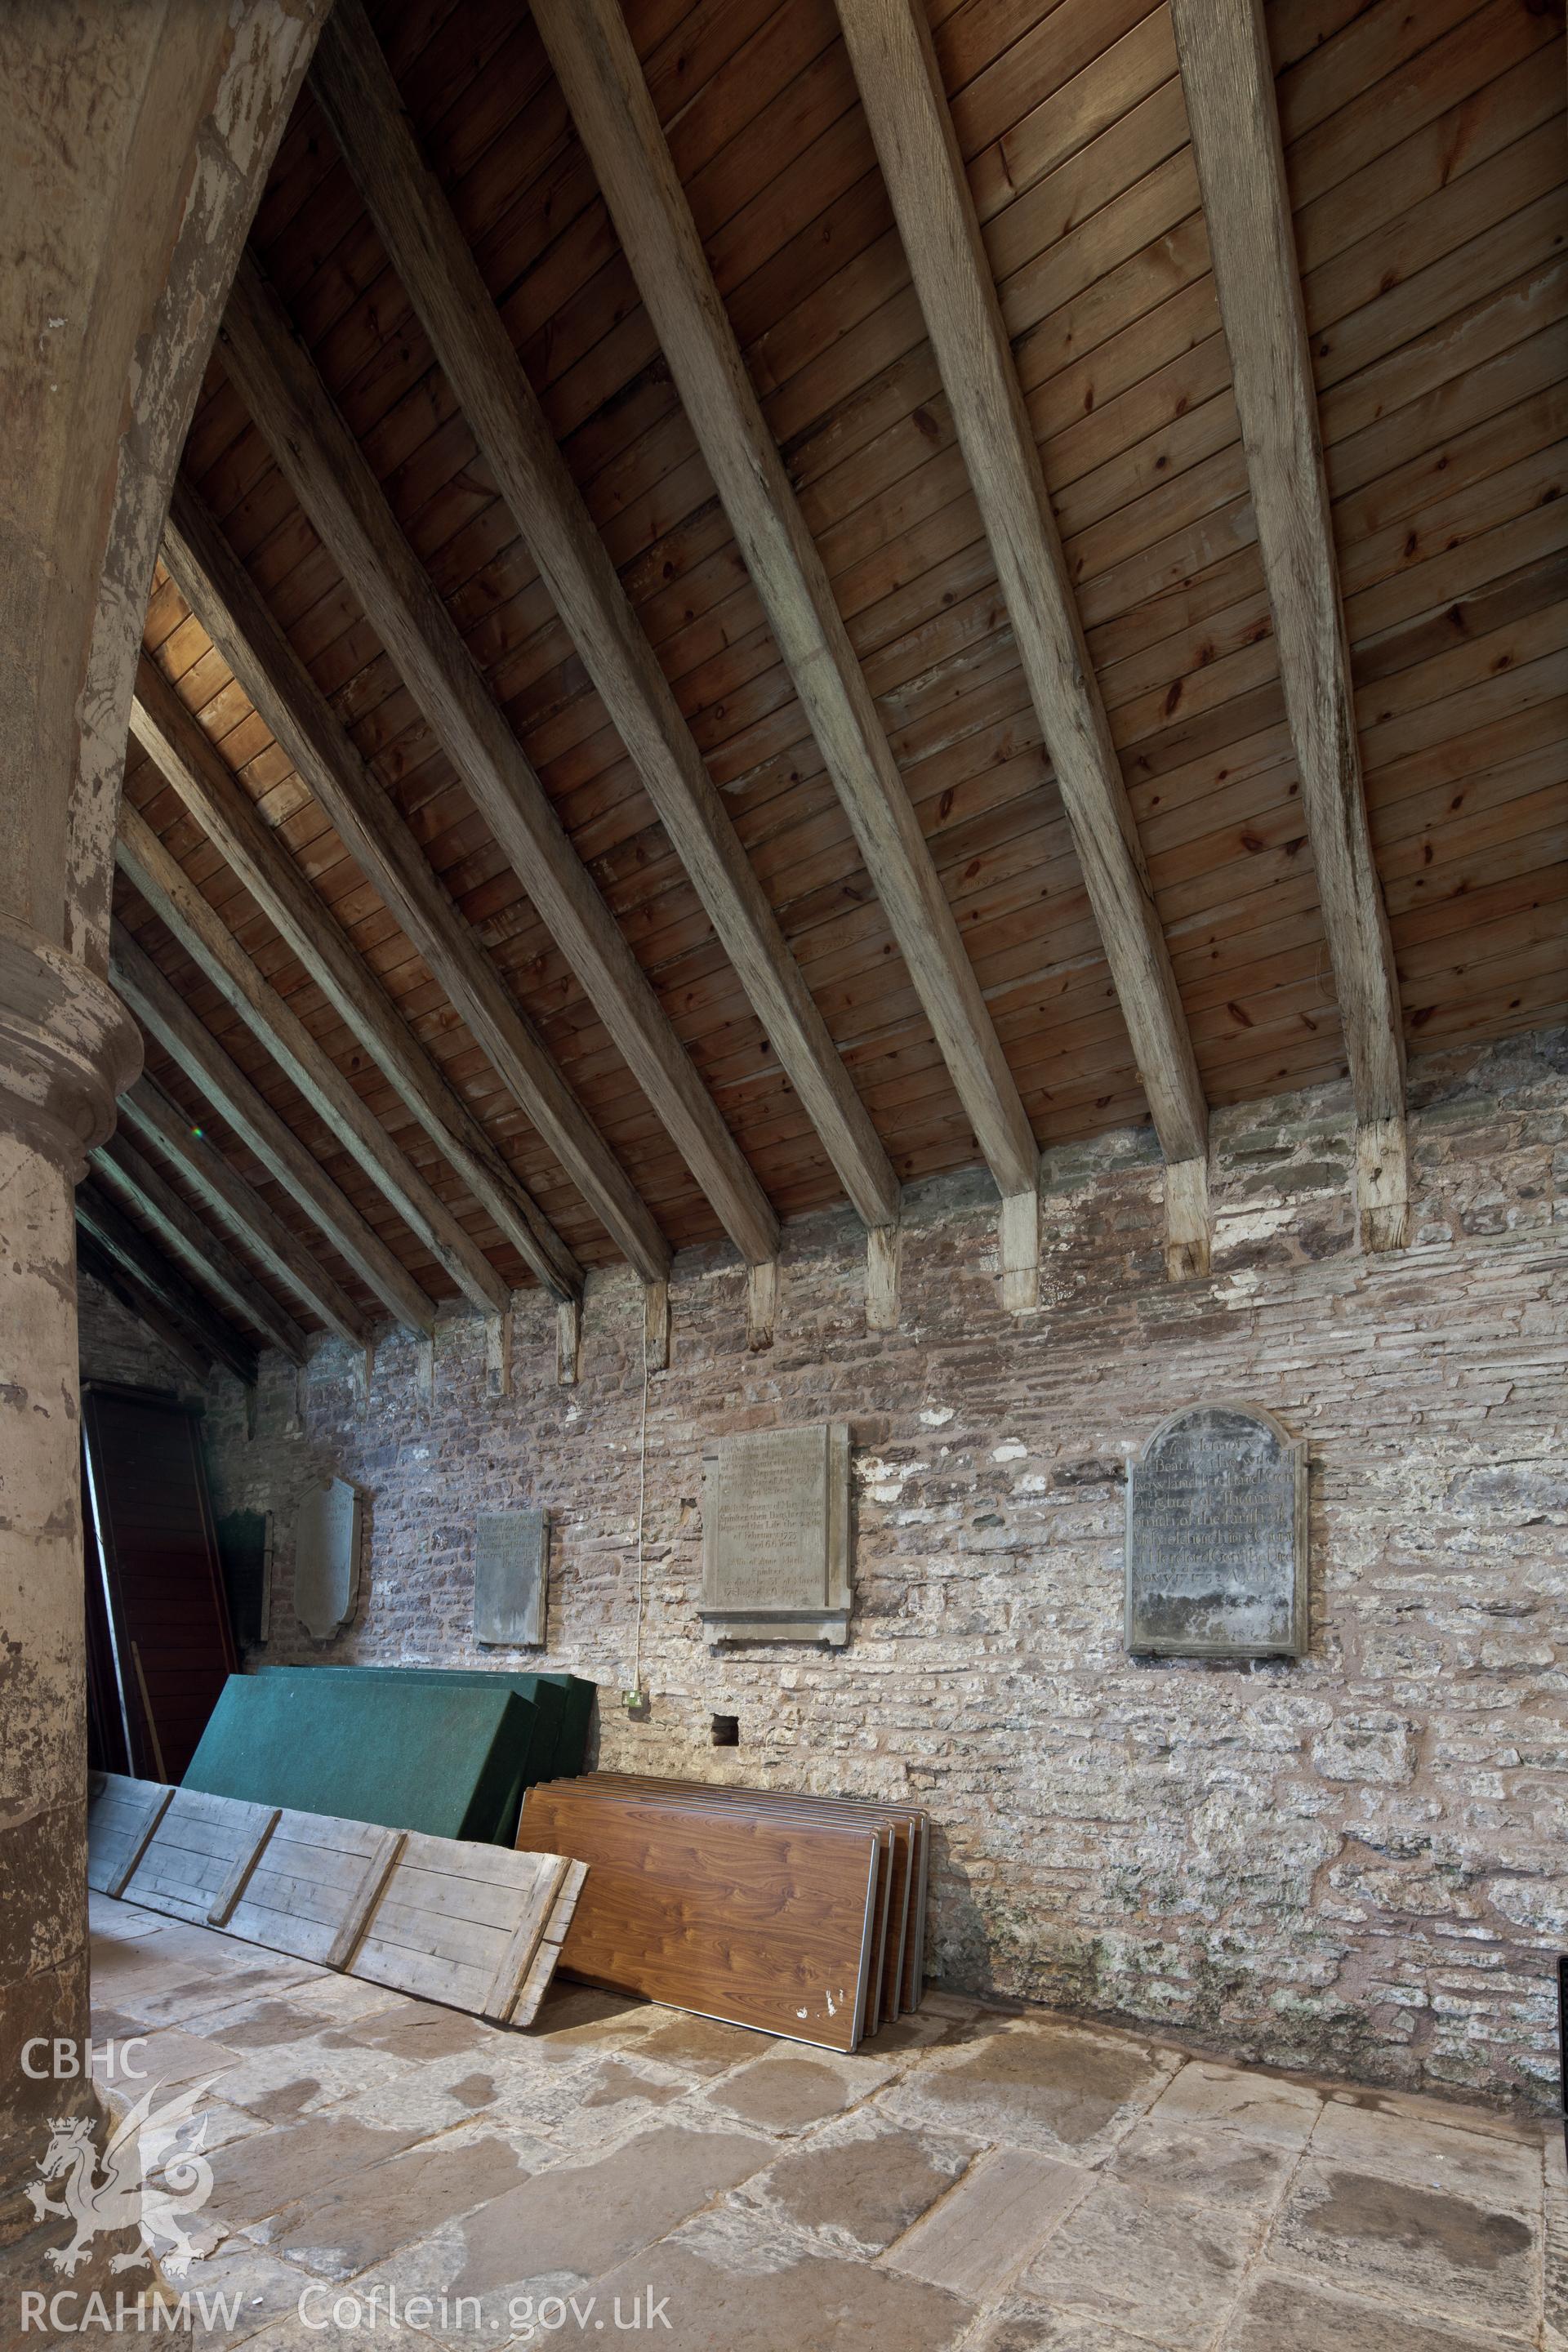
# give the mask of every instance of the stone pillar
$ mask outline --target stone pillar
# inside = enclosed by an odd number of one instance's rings
[[[72,1190],[89,1146],[111,1129],[115,1097],[139,1068],[140,1038],[106,983],[113,851],[132,688],[152,573],[175,467],[240,251],[329,0],[42,0],[0,8],[0,2282],[8,2244],[30,2218],[16,2182],[44,2151],[37,2123],[90,2103],[87,2085],[24,2074],[19,2053],[31,2036],[78,2042],[86,2031],[85,1662]],[[14,2316],[0,2301],[0,2342]]]
[[[81,2040],[87,2032],[84,1634],[73,1192],[89,1147],[112,1129],[115,1097],[140,1068],[141,1038],[108,985],[58,949],[0,916],[0,2135],[25,2155],[30,2126],[81,2103],[86,2087],[24,2073],[20,2053],[32,2036]]]

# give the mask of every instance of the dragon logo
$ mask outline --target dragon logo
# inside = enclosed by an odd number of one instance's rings
[[[93,2118],[81,2116],[54,2120],[48,2147],[38,2166],[39,2180],[27,2184],[26,2192],[38,2221],[55,2213],[73,2222],[75,2234],[69,2245],[48,2251],[47,2258],[57,2271],[69,2276],[85,2261],[95,2233],[140,2228],[140,2246],[112,2256],[110,2270],[119,2273],[151,2256],[172,2276],[182,2275],[199,2256],[184,2224],[205,2203],[214,2184],[210,2164],[202,2153],[207,2122],[205,2116],[189,2148],[174,2149],[179,2131],[217,2075],[183,2090],[154,2113],[151,2105],[159,2086],[154,2083],[116,2126],[100,2159],[92,2137]],[[63,2193],[56,2200],[46,2195],[47,2183],[63,2181]]]

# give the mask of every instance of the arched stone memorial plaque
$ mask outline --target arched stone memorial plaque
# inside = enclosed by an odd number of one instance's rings
[[[300,1502],[296,1530],[294,1583],[296,1614],[313,1640],[331,1640],[351,1618],[357,1603],[362,1530],[361,1496],[347,1482],[336,1478],[308,1490]]]
[[[1218,1658],[1306,1654],[1309,1631],[1307,1449],[1267,1412],[1246,1405],[1216,1402],[1191,1406],[1163,1421],[1129,1471],[1126,1512],[1124,1646],[1131,1654]]]
[[[792,1639],[845,1643],[850,1606],[848,1435],[847,1423],[829,1423],[797,1429],[746,1433],[717,1440],[704,1448],[702,1614],[710,1642]]]

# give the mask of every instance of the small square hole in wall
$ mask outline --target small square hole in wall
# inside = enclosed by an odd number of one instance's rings
[[[739,1747],[739,1719],[735,1715],[715,1714],[710,1717],[710,1731],[711,1744],[715,1747]]]

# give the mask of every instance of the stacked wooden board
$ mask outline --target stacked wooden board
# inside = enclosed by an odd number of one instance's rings
[[[561,1855],[431,1835],[103,1774],[91,1791],[89,1814],[89,1885],[166,1916],[208,1927],[384,1986],[514,2025],[531,2023],[552,1976],[586,1874],[582,1863]]]
[[[782,2036],[847,2052],[896,2016],[918,2007],[921,1992],[928,1839],[926,1815],[916,1807],[599,1772],[528,1790],[518,1830],[519,1848],[566,1853],[590,1866],[561,1955],[565,1970],[597,1984]]]
[[[580,1678],[482,1671],[314,1666],[272,1668],[228,1678],[186,1774],[184,1786],[217,1796],[289,1806],[433,1835],[512,1845],[521,1791],[532,1782],[580,1770],[595,1687]]]
[[[264,1850],[279,1819],[279,1808],[225,1799],[183,1789],[174,1790],[123,1887],[125,1899],[195,1924],[225,1927],[259,1853]]]
[[[402,1835],[399,1853],[361,1919],[347,1974],[503,2022],[531,2023],[552,1973],[586,1874],[584,1864],[555,1854],[518,1852],[411,1833]]]
[[[346,1969],[368,1911],[395,1864],[408,1833],[371,1824],[290,1809],[280,1809],[271,1836],[256,1856],[242,1891],[226,1920],[209,1920],[237,1937],[326,1966]],[[129,1898],[142,1900],[132,1881]]]
[[[171,1784],[137,1780],[113,1773],[94,1774],[89,1790],[88,1882],[92,1889],[117,1898],[121,1895],[175,1791]]]

